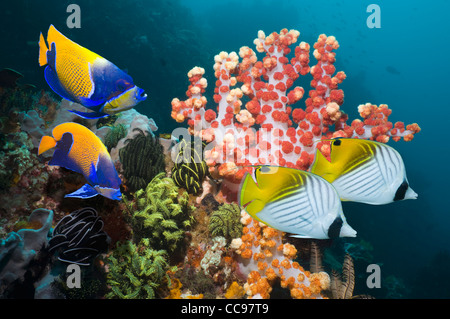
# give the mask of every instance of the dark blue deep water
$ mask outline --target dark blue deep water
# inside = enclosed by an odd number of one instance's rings
[[[50,24],[54,24],[60,31],[73,40],[108,59],[131,74],[136,84],[146,90],[150,98],[136,107],[138,111],[154,119],[159,127],[159,133],[170,133],[178,124],[170,117],[172,97],[183,98],[188,83],[186,74],[194,66],[204,66],[212,91],[214,55],[222,51],[238,51],[241,46],[252,46],[259,30],[264,30],[266,34],[286,28],[300,30],[300,40],[313,44],[320,33],[336,36],[340,46],[337,52],[336,69],[346,72],[347,78],[340,87],[345,92],[345,102],[341,108],[349,114],[350,119],[358,118],[357,107],[361,103],[388,104],[393,111],[390,121],[417,122],[423,130],[410,142],[388,142],[403,155],[410,185],[419,195],[418,200],[398,202],[383,206],[344,203],[344,211],[348,221],[358,232],[358,238],[346,241],[357,246],[368,243],[359,262],[357,291],[380,297],[405,298],[450,298],[450,210],[449,181],[450,175],[448,129],[450,114],[449,79],[450,23],[448,19],[450,4],[447,0],[428,1],[414,0],[307,1],[301,0],[193,0],[147,1],[143,0],[47,1],[18,0],[2,3],[0,13],[0,67],[14,68],[24,75],[22,82],[32,83],[40,89],[49,90],[37,61],[38,51],[37,42],[40,31],[46,32]],[[381,288],[368,289],[365,285],[365,266],[371,263],[379,263],[382,276]],[[69,29],[66,25],[67,5],[75,2],[81,7],[81,29]],[[381,10],[381,28],[369,28],[366,23],[368,4],[377,3]]]

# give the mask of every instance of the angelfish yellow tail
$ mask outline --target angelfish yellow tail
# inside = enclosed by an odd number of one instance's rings
[[[53,137],[47,136],[43,136],[40,142],[38,150],[38,155],[40,155],[44,152],[56,146],[56,141]]]
[[[47,63],[47,54],[48,48],[45,42],[42,32],[40,33],[39,48],[39,65],[42,66],[46,65]]]

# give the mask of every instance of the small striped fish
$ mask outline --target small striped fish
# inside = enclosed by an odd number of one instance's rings
[[[322,178],[311,173],[291,168],[272,166],[258,166],[254,172],[254,180],[248,172],[241,183],[239,198],[240,204],[255,219],[271,227],[292,234],[291,237],[325,239],[339,237],[355,237],[357,232],[348,225],[342,211],[342,206],[338,194],[332,185]]]
[[[416,199],[417,195],[409,186],[406,175],[405,166],[399,153],[391,147],[385,144],[369,140],[345,138],[337,138],[332,141],[331,150],[331,163],[317,150],[316,159],[311,168],[311,172],[324,178],[334,186],[342,200],[360,202],[375,205],[387,204],[396,201],[407,199]]]

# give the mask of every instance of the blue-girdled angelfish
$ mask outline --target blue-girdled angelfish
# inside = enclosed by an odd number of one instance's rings
[[[416,199],[417,195],[409,186],[406,175],[405,166],[401,156],[395,149],[385,144],[369,140],[346,138],[336,138],[331,141],[331,148],[330,161],[324,157],[320,151],[317,151],[315,160],[311,168],[311,172],[322,177],[331,183],[336,189],[340,196],[341,200],[359,202],[375,205],[379,205],[406,199]]]
[[[48,65],[45,69],[45,78],[52,90],[63,98],[81,104],[93,112],[70,111],[84,118],[94,119],[103,117],[129,109],[147,98],[144,90],[134,85],[133,80],[130,76],[108,60],[70,40],[58,31],[52,24],[47,33],[47,45],[41,32],[39,43],[39,62],[40,66]]]
[[[342,237],[356,237],[356,232],[346,221],[338,194],[332,185],[322,178],[311,173],[291,168],[272,166],[258,166],[254,172],[254,178],[247,172],[241,183],[239,198],[240,205],[256,220],[281,231],[290,233],[292,237],[323,239]]]
[[[68,122],[56,126],[52,131],[53,137],[49,136],[43,136],[40,142],[38,150],[38,155],[50,149],[55,147],[54,154],[48,165],[60,166],[82,174],[88,183],[76,191],[64,197],[87,198],[93,197],[99,194],[105,197],[115,200],[121,200],[120,186],[121,182],[110,156],[106,148],[102,142],[94,133],[84,126],[76,123]]]

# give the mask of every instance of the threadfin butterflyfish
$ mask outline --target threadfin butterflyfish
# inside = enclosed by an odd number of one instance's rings
[[[374,141],[368,140],[348,138],[336,138],[331,141],[331,148],[330,161],[319,151],[317,151],[315,160],[311,168],[311,172],[324,178],[334,186],[339,194],[341,200],[358,202],[376,205],[380,205],[406,199],[416,199],[418,195],[413,191],[409,185],[406,175],[405,165],[401,156],[395,149],[385,144]]]
[[[115,200],[121,200],[120,186],[121,182],[110,156],[106,148],[102,142],[94,133],[84,126],[76,123],[68,122],[56,126],[52,131],[53,137],[49,136],[43,136],[40,142],[38,150],[38,155],[52,148],[55,148],[54,154],[48,164],[67,168],[83,175],[88,183],[76,191],[65,196],[65,197],[88,198],[100,195]]]
[[[100,118],[130,109],[137,104],[147,98],[144,90],[134,85],[133,78],[108,60],[68,39],[52,25],[49,26],[46,42],[41,32],[39,43],[39,66],[47,65],[44,72],[46,81],[55,93],[67,100],[81,104],[94,112],[82,112],[74,110],[69,110],[82,118],[93,119]]]
[[[356,232],[346,221],[338,194],[332,185],[322,178],[308,172],[291,168],[272,166],[258,166],[254,171],[254,177],[247,172],[241,183],[239,197],[239,203],[254,219],[278,230],[288,233],[293,237],[323,239],[342,237],[356,237]]]

